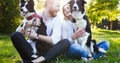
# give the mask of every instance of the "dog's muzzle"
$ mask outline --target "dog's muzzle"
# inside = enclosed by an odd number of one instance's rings
[[[22,16],[25,16],[28,12],[29,11],[24,12],[23,10],[21,13]]]

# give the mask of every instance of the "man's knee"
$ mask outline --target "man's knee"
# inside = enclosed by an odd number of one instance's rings
[[[19,32],[13,32],[10,36],[11,39],[13,39],[18,36],[22,34]]]
[[[70,45],[70,43],[68,39],[64,39],[59,42],[60,43],[64,45]]]

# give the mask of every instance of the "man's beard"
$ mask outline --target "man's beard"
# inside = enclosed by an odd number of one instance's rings
[[[52,17],[56,17],[57,16],[57,12],[53,10],[50,10],[49,12],[51,16]]]

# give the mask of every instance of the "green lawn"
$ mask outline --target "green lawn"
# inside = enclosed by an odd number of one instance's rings
[[[106,30],[98,29],[96,30],[95,28],[93,31],[92,29],[93,39],[96,39],[97,42],[99,42],[103,40],[106,40],[110,42],[110,47],[108,51],[107,52],[106,56],[102,58],[95,60],[94,60],[88,63],[120,63],[120,31],[114,31]],[[8,35],[0,35],[0,63],[21,63],[20,60],[20,58],[17,52],[13,46]],[[72,61],[74,60],[59,57],[57,62],[54,63],[84,63],[80,60],[76,60]]]

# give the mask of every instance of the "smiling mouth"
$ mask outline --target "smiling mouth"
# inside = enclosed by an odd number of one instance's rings
[[[24,16],[28,13],[28,11],[24,12],[23,12],[22,10],[21,15]]]
[[[72,10],[73,11],[78,11],[77,7],[73,7]]]

